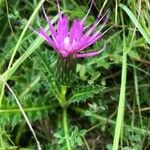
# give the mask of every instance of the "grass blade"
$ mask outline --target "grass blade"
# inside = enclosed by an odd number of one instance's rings
[[[30,46],[21,57],[17,60],[16,61],[12,66],[12,67],[7,70],[7,71],[2,74],[4,75],[2,75],[5,80],[7,81],[17,69],[33,52],[42,44],[44,40],[42,39],[44,38],[38,37],[37,37]],[[57,16],[52,19],[52,23],[53,23],[57,20],[58,16]],[[48,25],[47,24],[46,29],[48,29]]]
[[[122,4],[120,4],[119,7],[121,7],[127,14],[130,18],[131,20],[137,28],[144,38],[146,42],[150,44],[150,38],[145,31],[141,25],[138,20],[132,12],[128,7]]]

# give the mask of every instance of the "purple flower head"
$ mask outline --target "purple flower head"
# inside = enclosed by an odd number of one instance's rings
[[[63,16],[61,13],[59,4],[58,3],[59,16],[56,28],[52,25],[49,18],[46,13],[43,6],[43,9],[44,15],[47,21],[49,26],[49,30],[51,34],[51,36],[48,35],[44,29],[45,28],[40,28],[39,32],[36,33],[43,38],[49,45],[53,47],[55,51],[64,57],[72,56],[75,58],[88,57],[97,55],[103,50],[104,50],[106,45],[105,44],[101,51],[95,51],[86,53],[82,53],[80,52],[87,48],[91,45],[98,41],[107,30],[103,33],[101,33],[101,29],[103,28],[106,23],[108,19],[108,17],[106,17],[107,12],[101,17],[100,13],[95,23],[91,26],[84,26],[85,21],[90,11],[92,6],[93,0],[92,0],[90,8],[88,12],[85,17],[81,20],[74,19],[72,25],[70,29],[69,30],[68,24],[69,21],[68,16]],[[104,20],[103,24],[100,29],[96,30],[97,26],[99,25],[102,20]]]

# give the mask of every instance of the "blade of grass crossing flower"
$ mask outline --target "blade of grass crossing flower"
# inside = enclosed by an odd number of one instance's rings
[[[150,38],[145,31],[141,25],[138,20],[128,7],[122,4],[120,4],[119,7],[121,7],[127,14],[130,18],[131,20],[138,29],[139,31],[142,35],[146,42],[150,44]]]
[[[123,123],[124,117],[125,103],[125,99],[126,87],[126,83],[127,67],[127,61],[126,46],[125,33],[123,28],[123,53],[122,68],[121,83],[120,93],[119,102],[117,117],[115,131],[113,143],[113,149],[111,150],[118,150],[120,136],[124,135],[123,134]],[[122,14],[121,12],[121,17],[122,23],[124,26]]]
[[[18,49],[21,44],[23,38],[25,34],[25,33],[27,30],[29,26],[35,17],[41,6],[45,0],[41,0],[37,6],[29,19],[26,24],[21,34],[15,47],[10,60],[7,70],[9,70],[11,66],[15,56]],[[1,92],[0,97],[0,108],[1,106],[2,100],[5,86],[3,84],[1,89],[1,86],[0,88]],[[7,77],[7,74],[6,75]]]
[[[38,37],[37,37],[30,46],[20,58],[16,60],[14,64],[9,69],[2,74],[4,75],[2,75],[5,80],[8,80],[17,69],[32,53],[42,44],[43,40],[42,38]]]
[[[9,67],[11,68],[9,68],[2,74],[3,78],[7,81],[18,68],[34,51],[42,44],[44,40],[40,37],[37,37],[32,43],[29,47],[25,52],[25,53],[20,56],[20,58],[18,58],[12,66]],[[0,92],[1,90],[0,99],[0,107],[2,103],[2,101],[4,90],[4,85],[1,81],[0,79]],[[58,15],[54,17],[51,22],[52,22],[52,24],[58,19]],[[45,29],[46,30],[48,30],[48,24]]]
[[[18,68],[31,54],[42,44],[44,40],[40,37],[37,37],[32,43],[22,56],[16,60],[16,61],[12,66],[11,68],[10,68],[2,74],[3,78],[6,80],[8,80],[12,75]],[[53,23],[57,20],[58,16],[57,16],[52,19],[52,23]],[[47,30],[48,28],[48,24],[45,29]]]
[[[15,47],[11,58],[9,64],[8,69],[10,67],[13,61],[15,55],[20,45],[25,34],[25,33],[29,27],[29,26],[35,17],[40,8],[44,2],[46,0],[41,0],[37,6],[29,19],[26,24],[21,34]]]
[[[33,128],[32,127],[30,122],[25,112],[24,111],[24,110],[19,101],[17,97],[11,88],[7,83],[3,77],[1,76],[3,75],[0,75],[0,79],[6,86],[15,99],[18,106],[22,114],[30,129],[30,130],[32,133],[37,144],[38,150],[41,150],[40,142],[38,140],[35,133]]]

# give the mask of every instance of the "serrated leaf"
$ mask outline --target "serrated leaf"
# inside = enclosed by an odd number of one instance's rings
[[[39,61],[39,63],[40,61],[42,66],[44,66],[40,68],[43,70],[41,70],[45,76],[48,81],[49,84],[52,91],[54,95],[58,95],[59,91],[58,93],[58,88],[56,84],[54,74],[54,70],[52,69],[54,69],[49,63],[48,65],[48,61],[45,61],[45,58],[43,54],[39,52],[38,53],[39,59],[38,57]]]
[[[89,98],[93,97],[94,95],[99,93],[103,91],[104,87],[99,85],[84,85],[86,86],[81,86],[74,89],[73,91],[73,95],[70,99],[70,101],[69,99],[70,103],[76,102],[80,103],[78,102],[85,101]]]

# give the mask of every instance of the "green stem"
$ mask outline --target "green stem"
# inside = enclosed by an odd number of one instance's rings
[[[71,150],[71,145],[69,139],[69,133],[68,129],[68,125],[67,121],[68,123],[67,118],[67,110],[65,107],[63,110],[63,125],[66,142],[67,148],[69,150]]]
[[[90,116],[86,116],[86,117],[90,117],[101,122],[101,124],[107,124],[107,123],[112,125],[115,126],[116,125],[116,121],[103,117],[93,113],[91,113]],[[145,134],[150,135],[150,131],[138,128],[139,127],[131,127],[130,125],[124,124],[124,126],[123,127],[129,131],[135,130],[134,131],[138,134]],[[86,112],[87,111],[78,107],[70,107],[72,108],[78,113],[85,115]]]
[[[61,85],[60,99],[63,106],[67,105],[66,104],[66,98],[67,86],[65,86]]]
[[[25,130],[25,125],[27,124],[23,123],[22,123],[17,131],[15,138],[15,144],[18,145],[19,145],[19,144],[21,137]]]
[[[66,9],[66,4],[65,0],[63,0],[63,4],[65,11]]]
[[[143,124],[141,111],[139,110],[141,110],[140,103],[139,89],[138,82],[137,71],[134,67],[133,69],[134,77],[134,84],[135,88],[136,100],[138,108],[139,115],[140,119],[141,128],[143,129]],[[135,66],[135,61],[134,64]]]
[[[48,106],[41,106],[43,107],[39,106],[40,107],[36,106],[38,107],[24,108],[25,113],[26,112],[38,111],[42,111],[53,108],[59,106],[57,105],[50,105]],[[13,108],[12,107],[8,108],[0,109],[0,114],[9,113],[14,113],[21,112],[19,108]]]
[[[87,150],[91,150],[89,145],[85,137],[83,135],[82,139],[83,137],[83,141],[84,141],[87,148]]]

